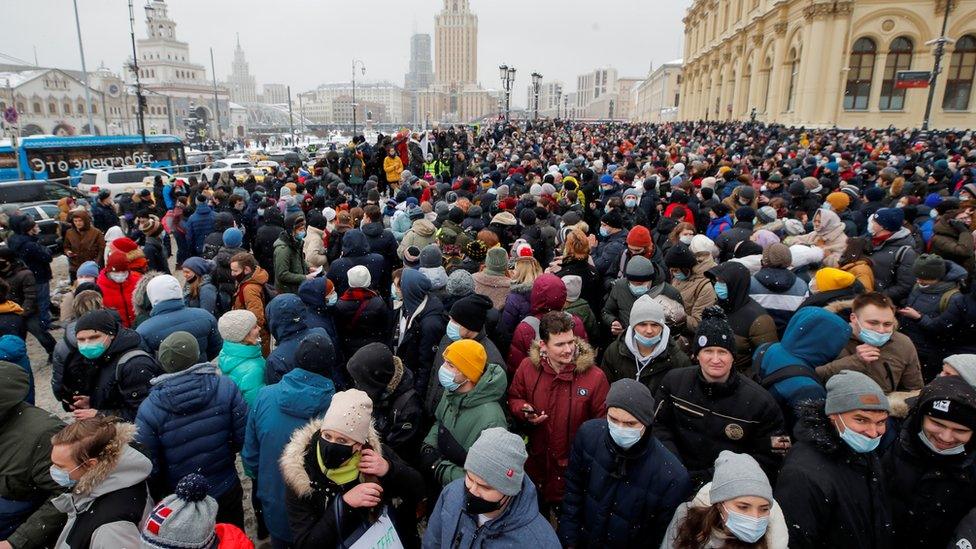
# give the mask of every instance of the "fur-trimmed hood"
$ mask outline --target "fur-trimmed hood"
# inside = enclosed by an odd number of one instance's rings
[[[324,418],[316,418],[293,433],[279,460],[282,476],[285,482],[299,497],[307,497],[317,489],[306,467],[306,457],[314,435],[322,430],[324,423]],[[368,446],[381,455],[383,451],[379,435],[371,421],[368,437]]]
[[[147,295],[147,287],[150,281],[164,273],[157,271],[149,271],[140,278],[135,287],[132,297],[133,305],[136,316],[145,316],[150,314],[152,308]]]
[[[588,343],[578,337],[576,338],[577,346],[577,355],[575,361],[574,373],[580,374],[586,371],[595,365],[596,354],[594,350]],[[537,368],[541,368],[541,351],[538,340],[534,340],[531,345],[528,356],[533,365]]]

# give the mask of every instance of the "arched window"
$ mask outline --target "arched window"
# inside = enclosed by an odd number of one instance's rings
[[[789,75],[789,83],[786,107],[786,112],[792,112],[795,108],[796,96],[799,72],[800,62],[799,55],[795,48],[790,50],[788,65]]]
[[[868,108],[868,103],[871,91],[873,73],[876,56],[876,46],[874,41],[869,38],[863,37],[855,41],[850,56],[844,102],[844,109],[849,110],[864,110]]]
[[[48,107],[48,113],[51,114],[57,114],[57,107],[56,103],[52,101],[53,102],[49,102]]]
[[[886,60],[879,105],[880,110],[903,110],[904,104],[907,89],[896,89],[895,84],[898,71],[905,71],[910,69],[912,64],[913,44],[909,38],[899,37],[892,41]]]
[[[72,105],[70,101],[65,101],[63,104],[63,114],[67,116],[72,114]]]
[[[40,102],[34,102],[32,105],[32,110],[34,114],[40,114],[42,113],[42,109],[41,104]]]
[[[974,81],[974,72],[976,72],[976,35],[966,35],[959,39],[955,46],[950,60],[942,109],[963,111],[968,109]]]
[[[767,57],[763,64],[763,67],[760,74],[761,78],[761,87],[760,106],[759,111],[763,113],[767,112],[770,91],[771,87],[772,61],[771,57]]]
[[[77,104],[77,111],[79,114],[83,114],[87,112],[84,101],[79,101]],[[94,113],[94,108],[93,111]]]

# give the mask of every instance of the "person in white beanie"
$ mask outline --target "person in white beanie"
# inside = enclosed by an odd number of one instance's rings
[[[217,363],[223,375],[227,376],[237,385],[250,409],[259,391],[264,385],[264,372],[266,363],[261,351],[261,330],[253,313],[245,309],[225,312],[218,321],[218,329],[224,343],[217,359]]]
[[[152,279],[147,286],[146,294],[152,306],[150,318],[141,323],[135,330],[141,335],[152,353],[156,353],[162,341],[171,334],[177,331],[185,331],[191,333],[197,340],[200,351],[200,362],[206,362],[216,357],[221,350],[222,342],[215,317],[203,309],[187,307],[184,302],[182,289],[176,278],[170,275],[161,275]]]
[[[946,357],[943,362],[942,370],[938,376],[960,376],[968,383],[973,386],[976,386],[976,355],[972,354],[957,354]]]
[[[368,344],[376,342],[388,343],[391,337],[392,312],[378,292],[371,289],[372,279],[370,271],[364,265],[358,265],[351,268],[347,273],[349,288],[339,295],[333,309],[333,313],[336,329],[338,342],[344,357],[350,357],[359,349]]]

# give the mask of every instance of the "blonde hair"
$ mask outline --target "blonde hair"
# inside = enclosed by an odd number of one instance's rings
[[[533,257],[521,257],[516,260],[512,273],[513,282],[519,284],[532,284],[538,276],[542,275],[542,269],[537,260]]]
[[[103,298],[102,294],[95,290],[85,290],[75,295],[72,301],[71,313],[73,318],[77,319],[90,312],[103,308]]]

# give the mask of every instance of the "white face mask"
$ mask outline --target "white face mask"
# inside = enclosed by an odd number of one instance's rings
[[[129,276],[129,272],[113,272],[108,274],[108,277],[115,282],[120,284],[125,282]]]

